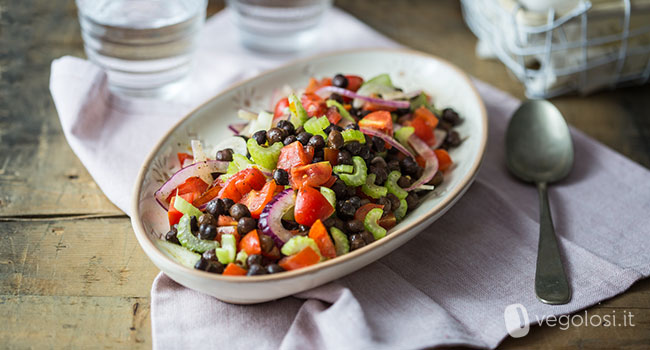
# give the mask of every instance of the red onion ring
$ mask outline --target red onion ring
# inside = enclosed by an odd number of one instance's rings
[[[434,138],[435,142],[431,147],[431,149],[438,149],[443,143],[447,136],[447,131],[440,129],[434,129]]]
[[[233,123],[235,124],[231,124],[227,127],[235,134],[233,135],[238,135],[245,129],[248,124],[249,123]]]
[[[360,95],[352,91],[345,89],[333,86],[325,86],[316,91],[316,94],[321,95],[327,92],[334,93],[351,98],[359,99],[379,105],[388,107],[401,108],[410,108],[410,101],[397,101],[387,100],[376,98]]]
[[[224,173],[228,166],[229,162],[213,160],[209,160],[193,164],[181,169],[174,174],[155,192],[154,197],[160,206],[167,211],[169,206],[166,200],[175,189],[189,178],[195,176],[202,178],[209,176],[213,173]]]
[[[281,220],[285,213],[295,205],[295,192],[291,189],[286,189],[274,197],[266,206],[260,216],[258,226],[262,233],[271,237],[280,249],[293,235],[291,232],[283,227]]]
[[[426,163],[424,171],[421,177],[417,180],[409,187],[404,190],[411,191],[428,182],[431,180],[437,171],[439,166],[437,157],[431,148],[427,144],[414,134],[409,137],[408,141],[409,143],[419,155],[423,157]]]
[[[375,136],[380,138],[406,155],[410,156],[411,158],[415,159],[415,157],[409,150],[396,140],[392,137],[376,130],[368,128],[361,127],[360,131],[368,135]]]

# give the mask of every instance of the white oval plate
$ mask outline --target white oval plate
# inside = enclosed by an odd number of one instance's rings
[[[136,181],[133,202],[132,224],[139,243],[152,261],[165,273],[180,284],[231,303],[258,303],[283,297],[318,286],[353,272],[391,252],[405,243],[438,218],[458,200],[473,181],[483,157],[487,138],[487,117],[483,103],[468,77],[458,68],[439,58],[411,50],[372,49],[329,54],[294,62],[234,86],[202,105],[185,117],[166,134],[147,158]],[[153,194],[174,170],[176,153],[188,151],[190,139],[201,139],[206,150],[231,134],[226,125],[237,122],[236,112],[240,107],[255,111],[262,109],[272,110],[271,102],[274,91],[287,84],[293,87],[305,87],[310,77],[332,76],[340,72],[359,75],[367,79],[381,73],[389,73],[394,83],[406,91],[421,89],[431,95],[437,108],[453,107],[465,120],[457,129],[462,138],[467,138],[461,146],[451,151],[455,168],[446,172],[444,183],[421,200],[421,204],[383,238],[367,246],[340,257],[302,269],[277,274],[251,277],[224,276],[187,268],[170,259],[155,246],[153,240],[163,235],[168,230],[167,215],[154,199]]]

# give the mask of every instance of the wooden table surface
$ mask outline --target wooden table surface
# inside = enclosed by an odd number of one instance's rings
[[[32,0],[0,4],[0,325],[0,348],[147,348],[151,346],[149,304],[151,282],[158,271],[138,246],[128,218],[106,199],[64,139],[48,87],[51,59],[65,55],[84,56],[74,1]],[[469,73],[523,99],[522,88],[499,62],[478,60],[474,53],[476,40],[462,21],[457,1],[426,1],[357,0],[337,2],[339,6],[386,35],[413,48],[438,55],[455,63]],[[563,97],[552,99],[572,125],[646,167],[650,167],[650,86],[598,93],[588,97]],[[565,331],[549,327],[534,327],[529,335],[520,339],[507,339],[502,345],[503,349],[613,348],[638,349],[650,347],[650,279],[636,283],[624,294],[589,309],[590,314],[634,313],[637,327],[572,327]],[[222,7],[222,3],[210,3],[211,14]]]

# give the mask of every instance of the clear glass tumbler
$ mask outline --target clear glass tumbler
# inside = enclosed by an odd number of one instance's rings
[[[86,56],[92,61],[107,70],[110,88],[129,95],[151,96],[159,94],[172,84],[181,80],[189,73],[199,31],[203,26],[206,15],[207,0],[76,0]]]
[[[228,7],[232,10],[235,22],[239,30],[241,39],[244,46],[257,51],[277,53],[302,51],[315,42],[319,34],[323,17],[332,4],[332,0],[227,0]]]

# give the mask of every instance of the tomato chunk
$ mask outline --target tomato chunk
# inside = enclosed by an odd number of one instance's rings
[[[423,119],[428,126],[432,129],[435,129],[439,122],[438,118],[427,108],[423,106],[421,106],[415,111],[414,116],[415,118],[419,118]]]
[[[338,163],[338,158],[339,150],[338,150],[334,148],[325,147],[324,150],[324,160],[329,162],[332,166],[336,166]]]
[[[332,85],[332,79],[327,77],[325,78],[324,78],[319,81],[318,80],[314,78],[310,78],[309,84],[308,85],[305,89],[306,94],[307,93],[314,93],[322,87]]]
[[[173,196],[170,201],[170,205],[168,211],[168,220],[170,227],[178,223],[183,215],[183,213],[179,212],[174,206],[174,201],[177,196]],[[186,193],[177,195],[189,202],[192,203],[197,195],[194,193]]]
[[[391,107],[366,101],[368,102],[363,103],[362,109],[373,112],[376,111],[388,111],[393,112],[391,111],[395,111],[398,109],[395,107]]]
[[[313,117],[319,117],[324,115],[326,111],[327,107],[325,101],[319,96],[314,93],[304,93],[301,98],[301,102],[303,106],[307,112],[308,116]]]
[[[316,187],[325,184],[331,177],[332,171],[332,167],[330,163],[326,161],[316,163],[292,168],[291,171],[291,183],[294,188],[301,188],[305,186],[309,186]]]
[[[297,166],[309,164],[313,155],[313,153],[311,158],[305,151],[305,149],[299,141],[295,141],[295,142],[283,147],[280,154],[277,165],[277,168],[283,169],[289,172],[292,168]]]
[[[369,128],[373,129],[378,130],[388,135],[393,135],[393,125],[392,118],[390,112],[383,110],[379,111],[376,111],[369,114],[359,121],[359,127]]]
[[[320,256],[310,247],[304,247],[301,251],[294,255],[286,257],[280,260],[278,264],[284,269],[288,271],[297,269],[305,267],[316,264],[320,261]]]
[[[367,203],[359,208],[355,213],[355,219],[363,222],[366,216],[369,211],[375,208],[378,208],[383,210],[384,206],[379,204],[369,203]]]
[[[364,81],[361,77],[354,75],[345,75],[348,81],[348,84],[346,88],[348,90],[355,91],[355,92],[360,88]]]
[[[258,169],[253,167],[242,170],[232,176],[228,179],[219,193],[217,198],[228,198],[236,202],[239,202],[243,196],[252,190],[259,190],[266,184],[266,179],[262,172]]]
[[[333,258],[336,257],[336,252],[335,247],[332,241],[326,228],[323,224],[321,220],[317,220],[310,229],[308,236],[314,240],[318,246],[322,256],[329,258]]]
[[[244,276],[247,274],[247,270],[234,263],[229,263],[226,267],[223,272],[223,275],[240,276]]]
[[[206,191],[209,185],[197,176],[187,178],[185,182],[176,187],[168,197],[167,199],[168,203],[174,195],[181,195],[185,194],[192,193],[197,197],[201,195],[202,193]]]
[[[276,105],[274,111],[274,119],[280,118],[281,117],[285,115],[285,112],[289,106],[288,98],[286,97],[281,99],[276,103]]]
[[[317,219],[324,220],[330,216],[334,211],[334,209],[324,196],[317,189],[306,186],[299,190],[296,200],[294,212],[294,216],[297,223],[308,226],[312,226]]]
[[[194,160],[193,155],[186,153],[177,153],[177,157],[179,161],[181,169],[182,168],[183,168],[186,160]]]
[[[246,205],[251,213],[251,216],[256,219],[259,219],[260,215],[265,207],[272,199],[276,192],[277,186],[276,182],[273,179],[265,184],[263,188],[259,191],[253,190],[243,196],[240,202]]]
[[[453,162],[450,156],[446,150],[442,149],[437,149],[433,151],[438,159],[439,169],[440,171],[444,171],[448,169],[453,163]]]
[[[252,230],[243,237],[239,243],[239,250],[246,252],[249,256],[257,254],[257,255],[261,254],[261,247],[259,238],[257,230]]]
[[[429,145],[433,145],[435,141],[434,132],[433,134],[433,129],[428,126],[424,118],[413,118],[408,125],[415,128],[414,134],[418,137],[423,141]]]
[[[332,107],[328,107],[325,114],[328,120],[331,124],[338,124],[338,123],[342,118],[339,112],[338,111],[337,107],[333,106]]]

